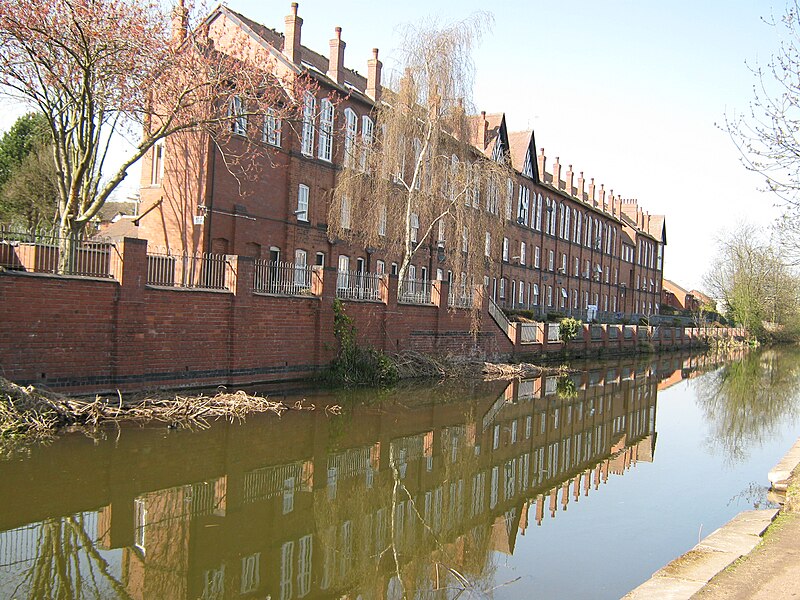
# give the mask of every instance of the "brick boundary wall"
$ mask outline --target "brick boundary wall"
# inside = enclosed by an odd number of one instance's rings
[[[147,241],[127,238],[112,251],[111,279],[80,278],[11,271],[0,271],[0,375],[22,384],[35,384],[79,393],[147,388],[227,385],[309,378],[330,362],[334,355],[333,312],[337,273],[334,268],[321,269],[321,284],[312,296],[277,296],[253,292],[254,261],[250,257],[228,256],[227,290],[217,291],[147,286]],[[420,352],[488,356],[524,356],[563,351],[563,342],[547,343],[540,334],[533,343],[521,343],[520,329],[514,323],[506,333],[489,316],[486,299],[480,294],[479,333],[471,334],[471,310],[447,308],[448,282],[434,282],[432,305],[398,304],[396,277],[386,277],[381,301],[343,301],[346,313],[354,319],[361,342],[390,353],[411,349]],[[610,338],[605,325],[601,339],[592,339],[587,325],[583,339],[568,343],[571,350],[598,348],[609,352],[626,347],[635,349],[639,336]],[[657,347],[687,347],[701,341],[702,334],[680,329],[681,335],[649,337]]]

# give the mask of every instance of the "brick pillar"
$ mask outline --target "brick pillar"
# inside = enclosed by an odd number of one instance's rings
[[[230,305],[229,320],[228,359],[228,381],[232,384],[240,382],[239,373],[244,369],[264,366],[259,361],[259,348],[254,346],[248,334],[252,320],[252,310],[254,267],[254,259],[250,257],[230,255],[226,257],[226,288],[233,293]]]
[[[117,246],[117,250],[112,259],[112,275],[121,285],[116,307],[116,337],[114,341],[114,353],[111,359],[112,385],[124,388],[122,378],[127,375],[143,374],[146,370],[147,360],[145,332],[147,328],[144,297],[147,278],[147,240],[126,238]]]

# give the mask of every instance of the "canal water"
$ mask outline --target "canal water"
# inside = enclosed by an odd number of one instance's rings
[[[210,430],[194,432],[152,427],[107,430],[94,438],[75,433],[0,462],[0,598],[264,599],[325,598],[371,599],[422,598],[619,598],[740,511],[767,506],[766,473],[800,435],[798,388],[800,354],[770,350],[713,357],[676,355],[575,365],[577,373],[512,382],[448,383],[359,393],[270,390],[292,403],[301,397],[317,405],[317,411],[253,417],[243,424],[216,423]],[[342,405],[342,415],[325,414],[324,405]]]

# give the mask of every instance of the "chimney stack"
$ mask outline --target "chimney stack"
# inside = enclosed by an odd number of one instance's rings
[[[345,42],[341,40],[342,27],[335,27],[335,37],[330,40],[330,44],[329,65],[327,75],[339,85],[344,84],[344,51],[346,46]]]
[[[609,193],[610,195],[610,212],[612,216],[616,216],[616,199],[614,195],[613,189],[611,189]]]
[[[592,206],[597,207],[597,202],[595,194],[595,187],[594,178],[591,178],[589,186],[589,199],[592,205]]]
[[[584,201],[584,172],[579,172],[578,182],[577,197],[582,201]]]
[[[178,4],[173,8],[171,24],[171,40],[174,46],[180,45],[186,37],[188,29],[188,10],[185,6],[184,0],[179,0]]]
[[[380,101],[381,93],[381,79],[382,63],[378,58],[379,51],[377,47],[372,49],[373,58],[368,61],[368,69],[366,95],[375,101],[376,103]]]
[[[568,169],[565,176],[566,180],[566,190],[568,194],[573,195],[573,182],[574,174],[572,170],[572,165],[568,165]]]
[[[600,188],[598,204],[605,212],[606,209],[604,184],[601,184]]]
[[[298,2],[291,2],[291,14],[285,17],[285,25],[284,46],[283,53],[287,59],[296,64],[301,64],[301,31],[303,20],[297,16],[298,6]]]
[[[545,180],[545,170],[546,164],[545,149],[541,147],[540,152],[537,158],[538,162],[538,166],[539,176],[542,182],[546,181]]]
[[[556,157],[553,167],[553,186],[557,189],[561,189],[560,180],[561,168],[559,160],[560,160],[560,157]]]

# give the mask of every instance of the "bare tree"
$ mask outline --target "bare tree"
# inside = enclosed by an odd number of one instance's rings
[[[345,169],[338,179],[328,216],[329,236],[369,247],[380,247],[401,258],[398,273],[401,282],[405,280],[413,258],[427,249],[452,272],[462,287],[482,276],[499,248],[507,201],[506,184],[509,173],[505,154],[494,160],[482,156],[473,144],[474,132],[467,111],[473,83],[471,52],[489,18],[482,12],[464,21],[441,27],[430,25],[408,29],[403,48],[403,74],[384,91],[383,101],[376,104],[373,115],[376,125],[374,133],[349,142],[345,132]]]
[[[202,132],[220,147],[247,122],[248,116],[263,115],[271,108],[277,117],[292,122],[306,80],[295,76],[277,77],[267,50],[260,56],[231,40],[224,46],[208,39],[203,26],[189,33],[189,14],[182,1],[169,16],[156,3],[133,0],[4,0],[0,5],[0,92],[22,101],[47,117],[51,128],[57,176],[59,222],[62,238],[74,239],[128,174],[128,169],[160,140],[179,132]],[[113,165],[112,149],[121,134],[134,141],[130,152]],[[71,253],[62,251],[63,262]]]
[[[714,296],[723,300],[728,317],[745,327],[753,335],[762,339],[778,329],[789,327],[794,328],[800,313],[800,304],[798,300],[800,281],[779,249],[761,238],[757,229],[751,225],[741,225],[737,230],[721,237],[718,243],[718,253],[706,277],[706,284]]]
[[[751,68],[755,81],[749,111],[725,116],[725,127],[741,152],[745,166],[765,177],[766,189],[775,193],[788,205],[800,209],[800,102],[800,1],[790,0],[785,13],[779,18],[764,19],[775,29],[779,44],[778,50],[764,66],[758,65]]]

